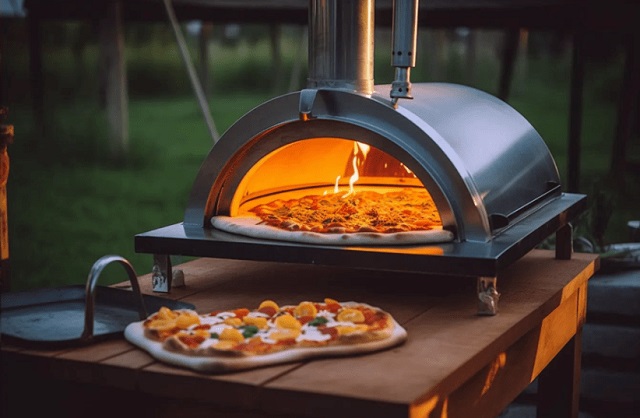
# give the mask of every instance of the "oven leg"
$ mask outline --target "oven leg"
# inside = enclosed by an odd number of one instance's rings
[[[172,287],[178,287],[185,286],[183,271],[178,269],[174,270],[173,271],[171,262],[170,255],[164,254],[154,254],[152,272],[152,288],[154,292],[169,293]]]
[[[166,254],[154,254],[153,258],[152,277],[152,288],[154,292],[168,293],[171,289],[172,281],[172,269],[170,256]]]
[[[570,260],[572,256],[573,248],[573,228],[571,224],[567,223],[559,229],[556,233],[556,259],[563,260]]]
[[[498,302],[500,295],[497,290],[496,284],[497,282],[497,277],[478,277],[477,281],[478,303],[478,315],[496,315],[498,311]]]

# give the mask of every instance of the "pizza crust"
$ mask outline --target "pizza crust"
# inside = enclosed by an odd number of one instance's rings
[[[321,233],[305,231],[289,231],[263,224],[260,218],[247,216],[243,217],[215,216],[210,220],[214,228],[231,233],[255,238],[322,245],[401,245],[449,242],[455,239],[452,232],[438,228],[425,231],[415,231],[392,233],[376,233],[372,232],[356,233]]]

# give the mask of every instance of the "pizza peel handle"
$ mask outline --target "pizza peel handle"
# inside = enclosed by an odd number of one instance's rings
[[[113,262],[117,262],[123,266],[128,274],[134,295],[139,304],[139,315],[141,320],[147,318],[147,313],[142,295],[134,268],[129,261],[122,257],[117,255],[105,255],[96,261],[91,268],[87,281],[85,291],[85,306],[84,329],[81,338],[82,341],[87,341],[93,338],[94,328],[94,314],[96,295],[96,286],[100,275],[105,267]]]

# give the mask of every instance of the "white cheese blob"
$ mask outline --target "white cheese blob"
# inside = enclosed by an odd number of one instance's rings
[[[224,324],[220,323],[222,324],[216,324],[211,326],[209,330],[210,334],[215,334],[213,333],[220,335],[224,329],[228,328],[232,328],[228,325]]]
[[[224,319],[217,316],[207,316],[205,317],[201,317],[200,320],[201,324],[208,325],[213,325],[223,323]]]
[[[199,348],[203,349],[208,348],[218,343],[219,341],[219,339],[213,338],[209,338],[202,342]]]
[[[270,338],[270,332],[268,333],[260,334],[259,336],[262,342],[269,344],[276,344],[277,342],[277,341]]]
[[[328,334],[323,334],[317,327],[313,326],[308,326],[305,324],[300,335],[296,339],[297,342],[304,341],[311,341],[320,342],[329,340],[332,337]]]
[[[246,315],[249,317],[257,317],[270,318],[270,316],[262,312],[257,311],[253,311]]]

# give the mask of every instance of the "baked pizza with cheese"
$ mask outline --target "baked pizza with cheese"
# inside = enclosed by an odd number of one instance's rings
[[[164,307],[144,320],[130,325],[125,329],[125,337],[134,344],[148,351],[155,357],[170,363],[209,372],[235,370],[306,359],[318,356],[345,355],[376,351],[399,344],[405,340],[406,332],[388,312],[364,303],[352,302],[340,302],[328,298],[321,302],[303,301],[296,305],[280,306],[272,300],[265,300],[253,308],[242,307],[235,309],[201,313],[191,310],[174,310]]]
[[[362,244],[360,245],[412,244],[452,241],[453,233],[442,228],[442,222],[434,202],[425,188],[406,188],[383,193],[371,190],[361,191],[347,195],[334,194],[324,195],[312,195],[284,200],[278,199],[256,206],[240,216],[214,216],[211,221],[213,226],[223,231],[260,238],[319,244],[340,245]]]

